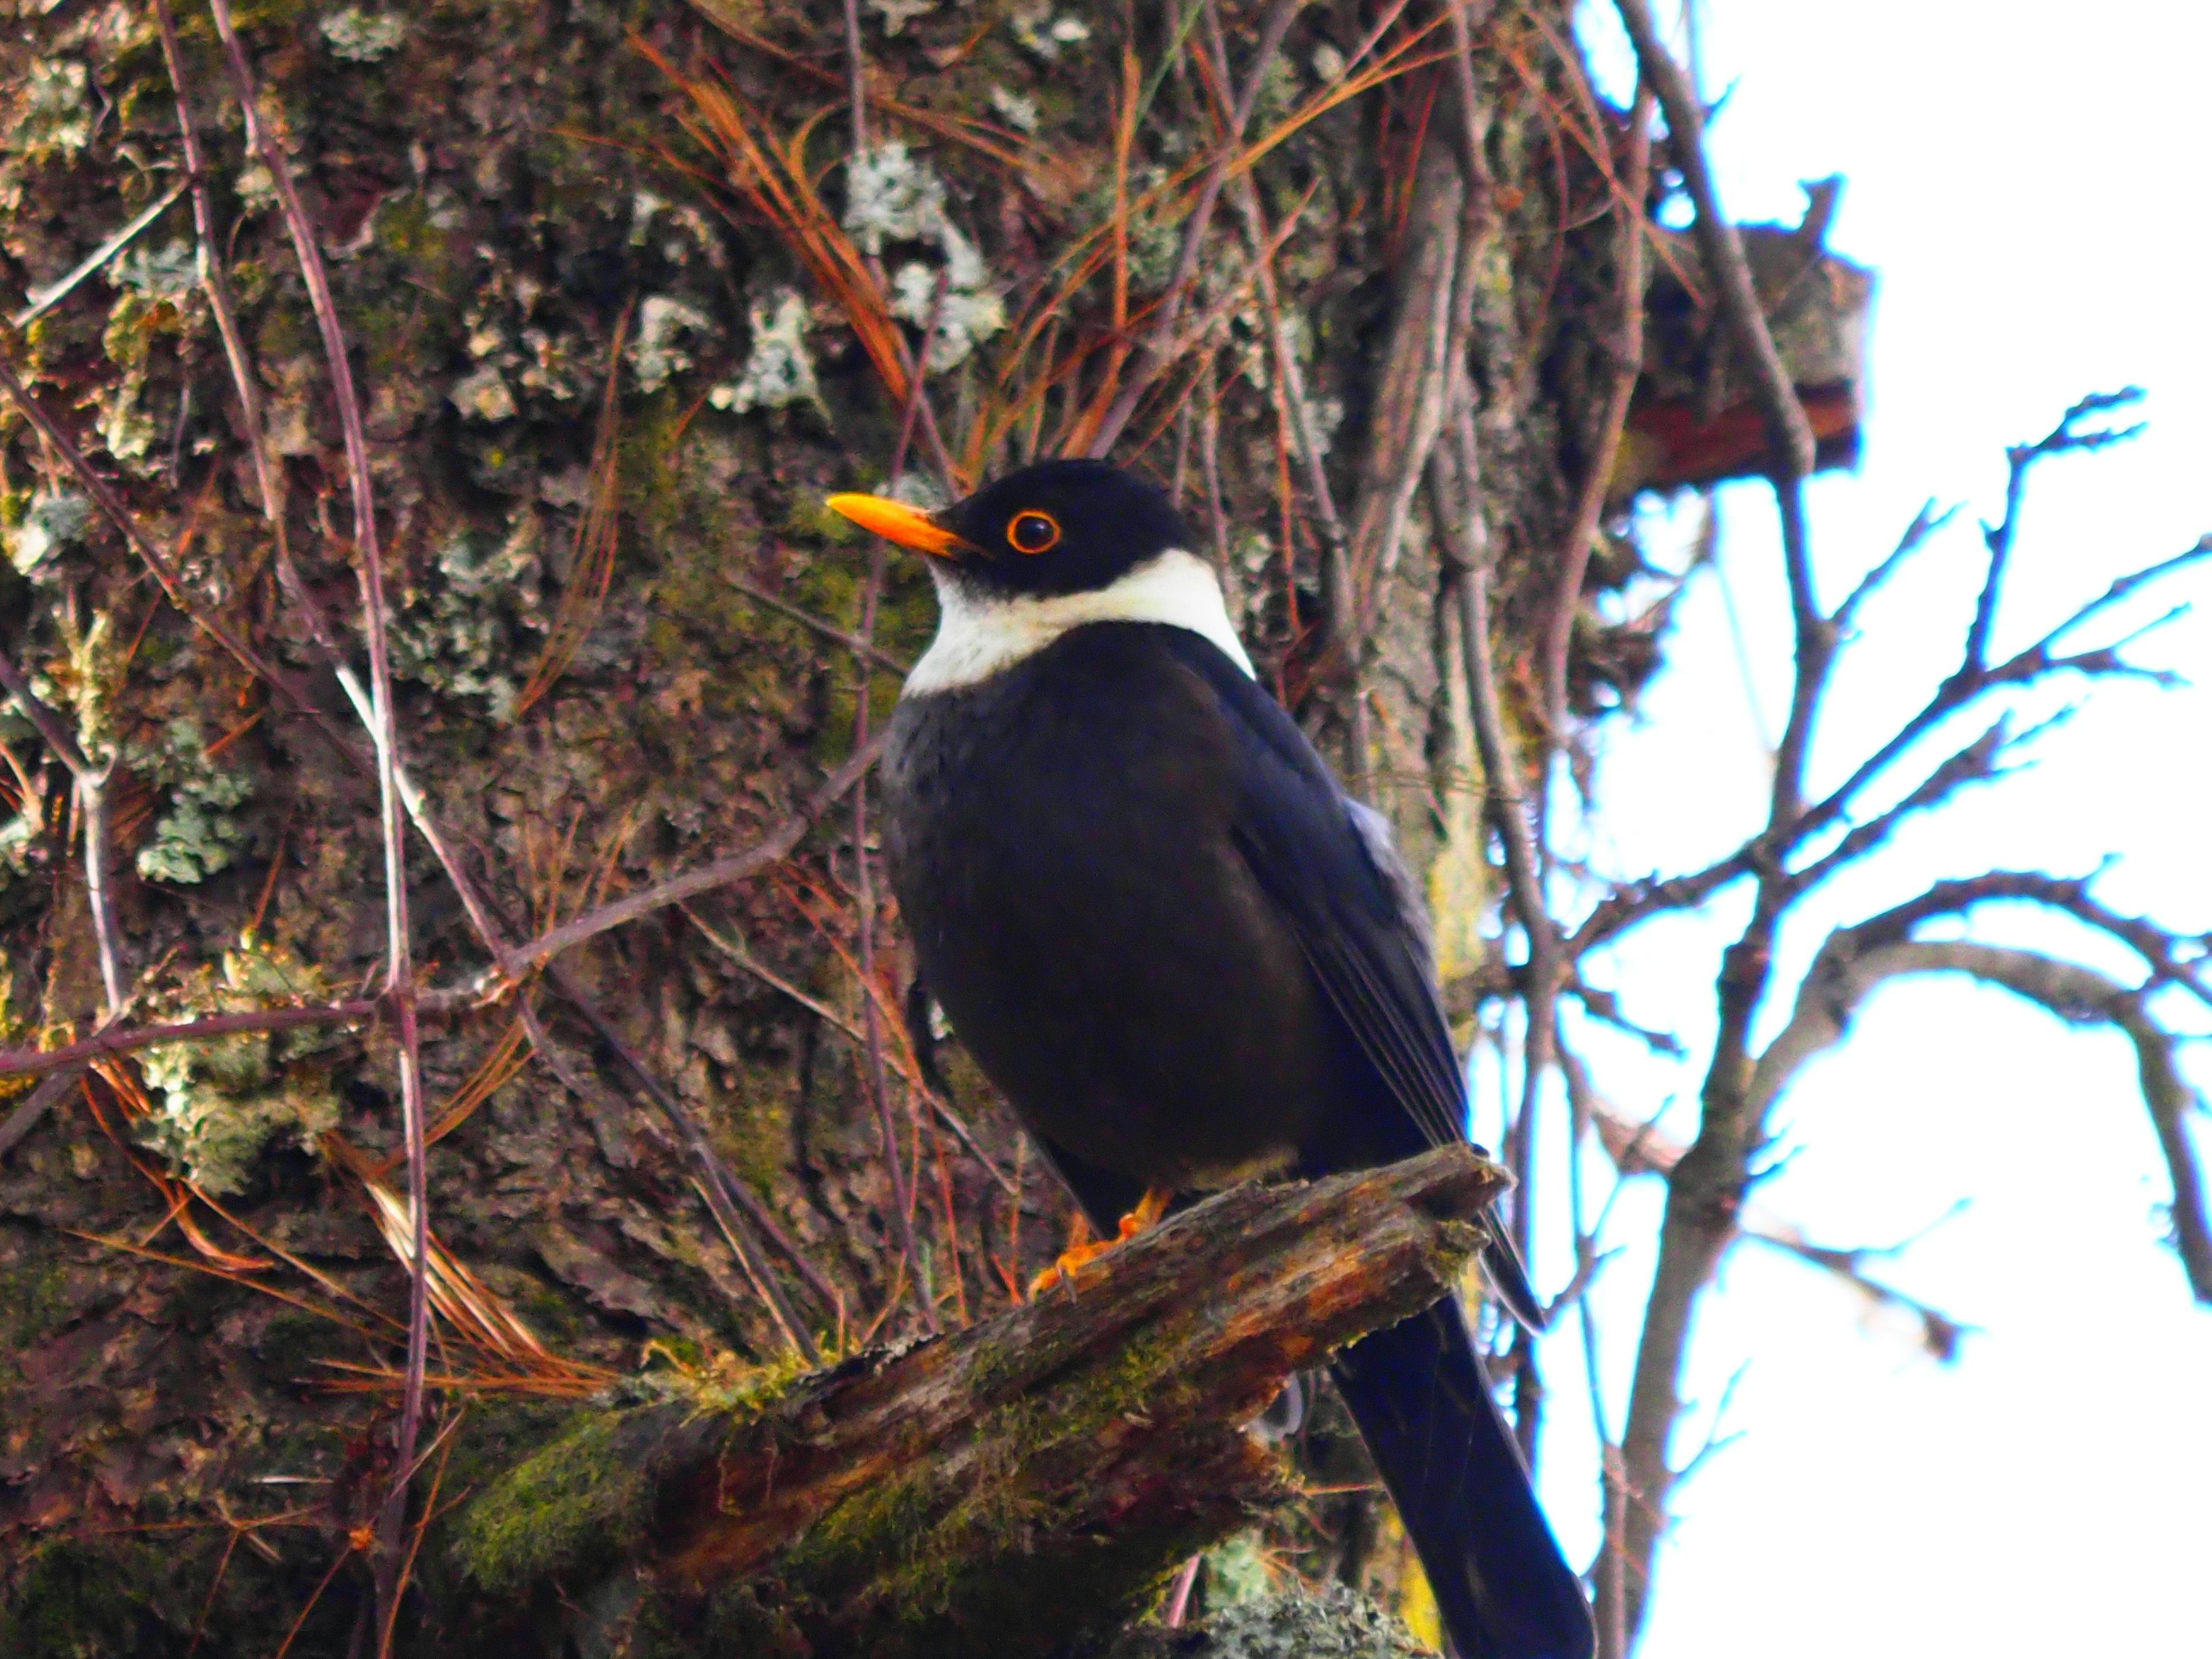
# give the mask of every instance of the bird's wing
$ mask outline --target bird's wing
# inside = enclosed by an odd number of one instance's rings
[[[1276,701],[1198,635],[1188,635],[1171,642],[1177,658],[1206,680],[1232,730],[1236,776],[1233,833],[1246,862],[1298,940],[1323,991],[1427,1146],[1466,1139],[1466,1099],[1462,1076],[1434,987],[1426,928],[1408,877],[1394,853],[1378,860],[1375,843],[1388,848],[1388,830],[1378,816],[1347,800],[1305,737]]]
[[[1233,834],[1249,867],[1297,938],[1321,988],[1419,1138],[1406,1152],[1468,1139],[1464,1075],[1435,986],[1432,949],[1425,907],[1380,814],[1346,799],[1304,733],[1274,698],[1200,636],[1170,629],[1174,653],[1211,686],[1233,732],[1237,792]],[[1494,1291],[1517,1321],[1540,1331],[1547,1317],[1511,1242],[1501,1233],[1483,1257]]]

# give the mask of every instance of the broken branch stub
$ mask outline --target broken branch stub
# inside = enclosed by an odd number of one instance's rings
[[[461,1519],[454,1551],[471,1577],[501,1599],[578,1607],[592,1583],[642,1584],[632,1614],[714,1644],[817,1656],[1043,1653],[1122,1616],[1186,1556],[1297,1495],[1285,1462],[1243,1428],[1295,1371],[1320,1364],[1334,1349],[1419,1311],[1447,1293],[1486,1237],[1483,1217],[1508,1178],[1470,1147],[1447,1147],[1375,1172],[1224,1194],[1141,1235],[1052,1292],[998,1318],[906,1349],[873,1351],[802,1378],[766,1400],[689,1390],[643,1407],[590,1412],[558,1440],[489,1487]]]

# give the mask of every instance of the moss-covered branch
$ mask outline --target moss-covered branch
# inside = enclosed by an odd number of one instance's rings
[[[1444,1293],[1483,1237],[1480,1219],[1504,1177],[1470,1148],[1447,1148],[1380,1171],[1283,1188],[1237,1189],[1149,1231],[1033,1304],[939,1340],[865,1354],[778,1390],[698,1394],[589,1416],[477,1499],[462,1519],[455,1551],[472,1578],[505,1598],[599,1605],[593,1585],[642,1584],[623,1617],[681,1632],[696,1650],[890,1655],[1045,1652],[1127,1609],[1182,1558],[1294,1494],[1282,1460],[1243,1428],[1291,1375],[1362,1334],[1417,1311]]]

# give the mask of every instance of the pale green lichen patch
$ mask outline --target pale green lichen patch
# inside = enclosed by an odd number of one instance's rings
[[[515,400],[496,366],[484,363],[456,382],[447,394],[449,402],[467,419],[488,424],[513,419],[518,411]]]
[[[151,840],[137,852],[136,867],[143,878],[180,885],[193,885],[230,866],[247,842],[247,831],[234,813],[253,795],[252,785],[245,773],[221,766],[210,758],[198,721],[184,717],[171,722],[155,742],[130,746],[125,759],[131,769],[168,787],[171,806],[155,823]]]
[[[95,118],[92,100],[88,94],[88,77],[86,64],[70,58],[39,58],[29,64],[27,75],[13,100],[13,119],[5,136],[5,146],[31,163],[67,159],[82,152],[89,143]]]
[[[640,390],[653,392],[694,364],[693,346],[714,333],[713,322],[696,307],[668,295],[658,295],[647,297],[639,307],[635,334],[627,351]]]
[[[49,560],[63,550],[82,543],[94,512],[89,498],[70,491],[44,492],[30,498],[0,531],[10,562],[20,574],[35,578]]]
[[[371,13],[358,8],[349,8],[322,18],[317,27],[331,54],[344,60],[374,61],[396,52],[406,38],[407,26],[404,16],[396,13]]]
[[[474,529],[460,529],[446,540],[434,560],[438,582],[409,589],[390,635],[395,672],[452,695],[481,699],[494,720],[508,720],[522,680],[529,672],[535,647],[520,643],[519,636],[542,635],[548,626],[541,594],[543,526],[536,507],[518,509],[506,539],[490,546]]]
[[[956,367],[1006,325],[1006,312],[981,253],[951,220],[945,180],[900,143],[872,147],[851,168],[844,223],[863,251],[878,257],[888,242],[934,245],[937,259],[908,259],[891,271],[891,311],[918,327],[937,325],[925,366],[932,373]]]
[[[156,1107],[138,1126],[139,1139],[197,1187],[214,1195],[234,1194],[245,1187],[266,1146],[281,1135],[307,1147],[338,1121],[338,1103],[330,1071],[315,1055],[333,1040],[325,1035],[250,1033],[201,1042],[159,1045],[145,1050],[141,1065]],[[191,1018],[328,998],[332,990],[323,974],[287,949],[249,941],[224,954],[219,969],[200,969],[178,989],[157,1000],[157,1012],[167,1018]]]
[[[711,388],[708,402],[717,408],[733,411],[781,408],[803,403],[822,407],[822,398],[805,337],[810,319],[805,301],[789,288],[780,288],[752,301],[748,307],[751,343],[748,358],[736,379]]]

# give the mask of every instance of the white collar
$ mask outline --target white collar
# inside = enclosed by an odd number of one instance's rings
[[[1216,574],[1207,563],[1185,550],[1171,549],[1127,572],[1104,589],[1055,596],[980,594],[955,574],[932,566],[940,607],[939,627],[932,645],[908,675],[902,696],[918,696],[974,685],[1029,658],[1075,628],[1098,622],[1146,622],[1183,628],[1209,640],[1249,677],[1257,678],[1228,616]]]

